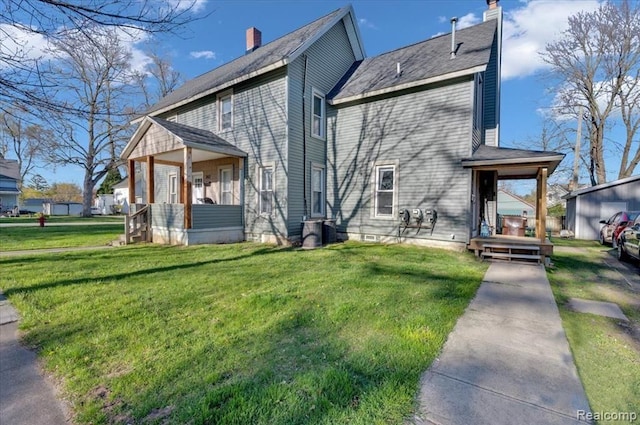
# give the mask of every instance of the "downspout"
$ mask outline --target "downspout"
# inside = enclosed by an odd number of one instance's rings
[[[302,102],[302,136],[303,158],[303,216],[305,220],[307,217],[307,186],[306,182],[307,178],[307,162],[306,139],[306,116],[305,112],[306,108],[306,90],[307,68],[308,58],[306,54],[303,54],[304,62],[302,87],[303,91]]]

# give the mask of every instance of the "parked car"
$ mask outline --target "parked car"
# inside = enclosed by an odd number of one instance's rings
[[[618,258],[621,260],[625,260],[631,258],[635,258],[636,260],[640,260],[640,215],[638,215],[635,220],[627,225],[621,232],[617,241],[618,251]]]
[[[617,246],[617,242],[620,234],[627,224],[632,222],[640,215],[640,211],[619,211],[607,220],[600,220],[600,222],[603,226],[599,233],[599,240],[600,244],[610,243],[615,249]]]

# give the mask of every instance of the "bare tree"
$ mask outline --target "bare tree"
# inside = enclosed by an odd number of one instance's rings
[[[575,114],[579,106],[584,106],[587,115],[589,142],[589,174],[592,185],[606,183],[605,150],[605,133],[611,122],[622,119],[627,134],[622,150],[619,177],[630,176],[640,159],[640,147],[636,139],[639,122],[640,102],[638,83],[640,76],[640,7],[638,2],[621,1],[603,3],[595,12],[581,12],[569,18],[569,27],[558,41],[548,44],[542,57],[550,66],[561,87],[559,99],[562,111]]]
[[[41,164],[42,156],[42,152],[40,146],[53,136],[51,131],[45,129],[40,125],[28,121],[22,116],[24,113],[14,109],[9,112],[0,113],[0,150],[4,156],[10,155],[18,161],[21,182],[26,181],[26,177],[30,174]]]
[[[33,45],[64,41],[68,32],[83,31],[87,37],[91,39],[91,32],[86,32],[85,28],[118,28],[125,31],[156,33],[176,31],[194,19],[192,11],[197,11],[205,2],[198,0],[87,0],[81,2],[61,0],[3,0],[0,15],[0,94],[0,112],[18,104],[35,109],[53,109],[59,111],[70,106],[55,103],[56,97],[51,94],[58,89],[44,78],[46,70],[43,65],[48,55]]]
[[[94,27],[68,34],[66,40],[55,43],[56,61],[52,62],[51,76],[64,94],[55,101],[61,105],[74,105],[67,112],[54,114],[49,122],[57,134],[45,144],[48,159],[51,163],[80,166],[84,169],[83,190],[83,215],[89,216],[94,186],[111,170],[120,165],[117,155],[125,144],[131,130],[128,122],[136,111],[132,106],[139,92],[130,72],[131,54],[123,44],[121,31],[117,28]]]
[[[144,72],[137,72],[135,76],[144,96],[144,104],[148,109],[160,99],[174,90],[183,82],[183,78],[179,71],[175,70],[172,66],[169,60],[156,49],[151,49],[145,53],[150,60],[149,64]]]

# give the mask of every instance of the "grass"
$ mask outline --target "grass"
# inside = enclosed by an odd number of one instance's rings
[[[66,226],[24,227],[0,227],[0,251],[9,251],[54,248],[95,246],[102,246],[116,239],[123,231],[123,225],[119,223],[111,224],[80,225]]]
[[[124,223],[124,215],[116,216],[100,216],[95,216],[90,217],[68,216],[48,216],[46,219],[46,223],[66,223],[99,222],[111,222]],[[22,215],[19,217],[0,217],[0,224],[5,224],[38,223],[38,218],[35,213],[33,216],[26,215]]]
[[[582,246],[587,248],[582,253],[573,251],[565,253],[556,251],[552,259],[556,268],[547,272],[558,304],[565,329],[577,367],[593,412],[635,412],[640,415],[640,343],[638,331],[640,327],[640,294],[632,291],[622,281],[615,271],[604,264],[603,257],[609,255],[607,247],[601,247],[596,242],[581,245],[573,244],[568,246]],[[601,301],[613,302],[619,305],[631,322],[631,326],[617,320],[573,311],[566,307],[567,300],[573,297]],[[602,420],[600,424],[619,423]]]
[[[479,286],[487,266],[468,254],[412,247],[345,243],[310,252],[248,243],[229,245],[189,247],[137,246],[92,253],[78,252],[0,260],[5,294],[20,311],[25,342],[37,348],[46,368],[64,383],[64,390],[72,402],[80,423],[133,423],[318,424],[401,424],[412,413],[420,375],[431,364],[457,320]]]

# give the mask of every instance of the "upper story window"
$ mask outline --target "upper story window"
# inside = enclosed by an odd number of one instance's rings
[[[312,135],[317,138],[322,139],[326,139],[326,128],[325,97],[322,93],[315,89],[313,89],[312,104]]]
[[[233,94],[230,92],[225,92],[225,93],[218,95],[218,129],[221,131],[227,130],[232,128],[233,122]]]

